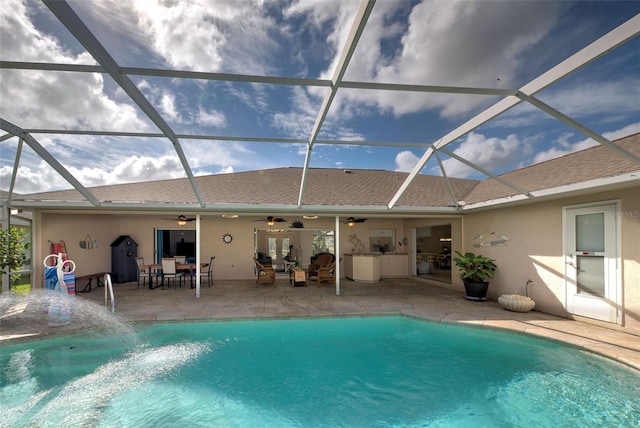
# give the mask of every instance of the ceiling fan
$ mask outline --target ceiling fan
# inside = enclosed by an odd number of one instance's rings
[[[368,220],[366,219],[368,218],[360,218],[348,217],[344,222],[344,224],[346,224],[351,227],[352,227],[357,223],[363,223]]]
[[[177,221],[178,224],[182,226],[189,222],[196,220],[196,218],[187,218],[187,217],[183,215],[180,215],[176,218],[165,218],[165,220],[176,221]]]
[[[263,219],[255,220],[253,221],[263,221],[267,223],[267,225],[272,226],[276,223],[282,222],[286,222],[287,220],[283,218],[277,217],[269,216]]]

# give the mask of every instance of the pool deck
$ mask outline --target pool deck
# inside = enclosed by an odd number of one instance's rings
[[[640,336],[534,311],[523,313],[511,312],[502,308],[497,301],[475,302],[464,299],[463,293],[435,286],[419,280],[409,279],[384,280],[376,284],[365,284],[342,280],[340,295],[336,295],[334,285],[323,284],[318,288],[314,281],[306,287],[291,287],[287,278],[279,276],[275,287],[264,283],[257,287],[254,281],[215,281],[213,287],[202,286],[200,298],[195,299],[195,291],[187,285],[177,289],[159,288],[152,290],[142,286],[138,289],[136,283],[115,284],[116,312],[123,320],[134,322],[214,320],[220,321],[254,319],[347,316],[403,315],[436,322],[470,325],[479,328],[502,329],[563,342],[609,358],[640,371]],[[15,307],[0,308],[0,341],[64,332],[64,327],[48,327],[45,323],[24,322]],[[78,294],[79,298],[104,304],[104,288],[94,288],[91,292]]]

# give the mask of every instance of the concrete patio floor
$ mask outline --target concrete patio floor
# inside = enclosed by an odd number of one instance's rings
[[[117,317],[130,322],[219,320],[346,316],[403,315],[436,322],[464,324],[480,328],[502,329],[563,342],[606,357],[640,371],[640,336],[534,311],[523,313],[510,312],[502,308],[497,301],[476,302],[465,300],[462,293],[435,286],[420,280],[410,279],[383,280],[376,284],[364,284],[346,280],[341,281],[341,295],[336,295],[334,285],[322,284],[319,288],[314,281],[306,287],[291,287],[287,278],[279,276],[275,287],[264,283],[257,287],[254,281],[215,281],[213,287],[202,286],[200,299],[195,297],[195,290],[186,285],[181,288],[149,289],[134,282],[114,285]],[[49,327],[43,322],[25,322],[13,308],[2,307],[0,311],[0,341],[51,334],[68,331],[60,327]],[[78,298],[104,305],[104,288],[94,288],[90,292],[78,294]]]

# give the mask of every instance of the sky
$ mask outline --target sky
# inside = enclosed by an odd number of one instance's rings
[[[640,1],[376,1],[343,79],[351,81],[511,89],[519,88],[640,12]],[[359,1],[82,0],[68,2],[119,66],[312,79],[331,79],[358,7]],[[383,91],[339,88],[318,136],[319,140],[339,140],[341,144],[315,144],[308,166],[327,168],[367,168],[409,172],[431,144],[501,99],[497,96]],[[264,139],[272,138],[308,140],[328,88],[316,86],[267,84],[130,75],[131,80],[176,133]],[[0,117],[23,129],[97,130],[158,133],[158,129],[107,74],[4,69],[0,69]],[[610,140],[640,132],[640,37],[636,38],[536,94],[539,99]],[[446,148],[497,175],[593,146],[596,142],[530,105],[522,103],[450,144]],[[32,133],[38,142],[85,186],[185,177],[173,144],[165,138]],[[93,65],[98,63],[40,1],[2,0],[0,7],[0,60]],[[194,176],[284,167],[304,167],[307,145],[258,141],[214,141],[198,139],[179,139]],[[22,146],[14,192],[26,194],[72,187],[28,146]],[[18,138],[0,140],[0,190],[8,190],[15,166]],[[483,175],[443,153],[441,157],[447,176],[482,179]],[[422,174],[442,175],[435,157],[422,168]]]

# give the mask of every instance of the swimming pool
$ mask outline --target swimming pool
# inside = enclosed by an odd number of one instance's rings
[[[252,427],[478,427],[549,426],[616,427],[640,425],[640,377],[635,373],[565,345],[503,332],[430,323],[405,317],[280,320],[136,325],[136,334],[130,337],[87,334],[14,344],[0,348],[0,365],[3,369],[0,385],[0,426],[193,427],[197,426]]]

